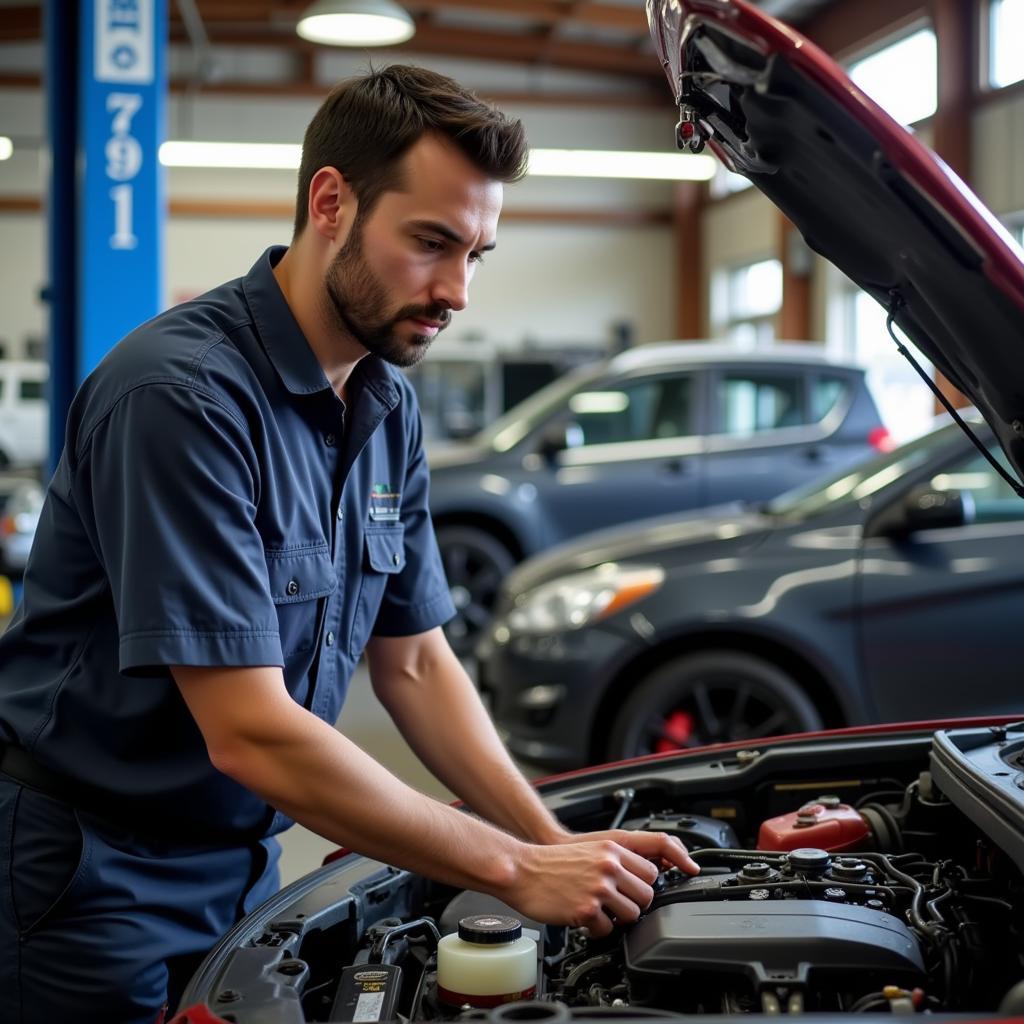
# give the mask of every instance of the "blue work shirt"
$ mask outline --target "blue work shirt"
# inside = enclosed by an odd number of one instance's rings
[[[283,297],[271,269],[286,250],[273,247],[246,275],[155,318],[121,340],[83,384],[69,413],[65,449],[48,491],[27,569],[23,601],[0,645],[0,737],[28,749],[41,764],[110,794],[113,815],[133,806],[195,835],[237,833],[241,840],[271,834],[291,823],[258,797],[216,770],[167,666],[281,666],[293,700],[332,725],[340,712],[351,675],[370,635],[413,635],[435,627],[454,615],[428,511],[428,478],[415,393],[404,376],[372,354],[360,361],[347,384],[347,406],[335,393]]]

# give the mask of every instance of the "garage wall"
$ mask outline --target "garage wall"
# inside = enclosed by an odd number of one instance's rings
[[[710,283],[715,272],[729,267],[775,257],[778,253],[779,218],[775,207],[758,191],[749,189],[713,203],[706,208],[700,229],[702,242],[702,279],[705,297],[710,295]],[[711,337],[712,331],[710,301],[704,301],[704,334]]]
[[[972,120],[973,146],[973,184],[983,202],[998,215],[1004,217],[1024,213],[1024,95],[1018,90],[1012,96],[994,98],[976,112]]]
[[[500,227],[498,249],[487,255],[471,287],[469,308],[456,315],[443,339],[485,340],[507,349],[522,343],[539,345],[602,344],[611,340],[617,323],[629,322],[639,343],[672,337],[672,290],[674,277],[670,231],[666,228],[545,225],[511,223]],[[186,299],[226,279],[245,273],[267,244],[288,241],[291,223],[281,219],[250,221],[172,218],[167,228],[167,276],[170,303]]]
[[[609,342],[624,323],[637,343],[672,337],[674,321],[672,230],[666,216],[673,195],[667,183],[560,179],[529,179],[506,189],[506,210],[530,211],[530,221],[507,220],[500,228],[498,250],[488,255],[471,290],[471,307],[453,322],[449,337],[483,339],[504,346]],[[166,296],[168,305],[246,271],[265,246],[289,241],[291,215],[274,211],[270,216],[220,217],[174,216],[166,227]],[[669,149],[673,141],[674,115],[669,103],[664,111],[621,107],[594,108],[521,105],[507,112],[523,118],[534,145],[632,149]],[[297,143],[317,104],[316,99],[209,97],[192,104],[172,96],[168,116],[168,136]],[[37,299],[45,268],[45,221],[40,213],[4,213],[0,215],[0,299],[4,313],[0,323],[0,336],[10,338],[9,353],[20,356],[25,337],[45,335],[46,309]],[[290,172],[172,169],[167,173],[170,200],[215,200],[226,204],[267,203],[289,209],[294,200],[295,174]],[[0,89],[0,125],[15,138],[43,138],[43,101],[37,89]],[[43,197],[45,177],[39,150],[22,148],[0,166],[0,197]],[[563,223],[557,217],[572,211],[625,217],[627,223]],[[663,219],[650,224],[652,211]]]
[[[622,323],[629,324],[638,343],[673,336],[675,279],[672,228],[667,224],[598,225],[558,223],[554,215],[572,211],[605,211],[638,216],[665,212],[673,201],[667,184],[563,179],[530,179],[506,191],[506,209],[554,214],[551,223],[506,221],[501,228],[498,250],[489,256],[473,287],[471,307],[453,325],[449,337],[484,338],[497,344],[603,342]],[[251,219],[172,217],[167,230],[167,303],[245,271],[265,244],[288,241],[289,221],[286,215]],[[533,144],[668,149],[673,123],[672,108],[658,109],[510,106],[509,113],[523,117]],[[26,337],[45,335],[46,312],[38,297],[45,266],[44,220],[38,213],[0,213],[0,299],[3,310],[0,333],[12,354],[18,355]],[[206,97],[191,105],[174,96],[169,110],[169,135],[296,142],[316,106],[315,99]],[[974,187],[986,204],[1002,217],[1024,212],[1024,97],[1019,90],[1006,97],[989,99],[973,115]],[[701,224],[704,293],[715,269],[777,255],[779,224],[772,206],[757,193],[745,192],[709,206]],[[290,205],[294,197],[294,175],[289,172],[234,172],[170,170],[169,197]],[[4,89],[0,91],[0,124],[14,137],[39,139],[43,132],[43,101],[38,89]],[[38,151],[20,149],[0,167],[0,196],[41,196],[44,176]],[[824,338],[829,332],[829,300],[836,277],[817,259],[811,283],[811,335]],[[704,333],[712,332],[706,311]]]

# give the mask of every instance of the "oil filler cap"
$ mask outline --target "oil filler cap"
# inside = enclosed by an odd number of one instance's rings
[[[816,848],[799,848],[789,852],[789,863],[795,871],[823,871],[829,866],[831,859],[828,853],[824,850]]]
[[[519,919],[511,916],[492,914],[480,914],[465,917],[459,921],[458,930],[459,938],[467,942],[479,944],[498,944],[514,942],[522,936],[522,924]]]

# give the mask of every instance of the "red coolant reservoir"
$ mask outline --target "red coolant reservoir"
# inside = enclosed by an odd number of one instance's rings
[[[859,848],[869,838],[869,825],[854,808],[840,802],[838,797],[825,796],[805,805],[797,811],[766,820],[760,827],[756,849],[770,851],[787,851],[807,846],[833,852]]]

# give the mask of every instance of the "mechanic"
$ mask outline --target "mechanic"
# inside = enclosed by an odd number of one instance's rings
[[[19,610],[0,645],[0,850],[4,867],[0,909],[0,1020],[25,1022],[154,1021],[167,1009],[216,938],[278,889],[276,834],[296,820],[339,845],[457,886],[492,894],[533,919],[586,926],[600,936],[649,905],[659,862],[697,871],[679,840],[661,834],[612,832],[571,835],[547,812],[507,754],[440,627],[453,613],[428,512],[428,477],[414,392],[395,367],[413,365],[465,302],[475,267],[494,243],[504,183],[521,177],[527,156],[523,127],[440,75],[397,65],[343,83],[325,100],[304,135],[293,242],[264,252],[247,275],[146,322],[115,346],[78,392],[69,416],[65,448],[47,494]],[[423,763],[490,823],[411,790],[334,728],[356,661],[365,652],[375,692]]]

